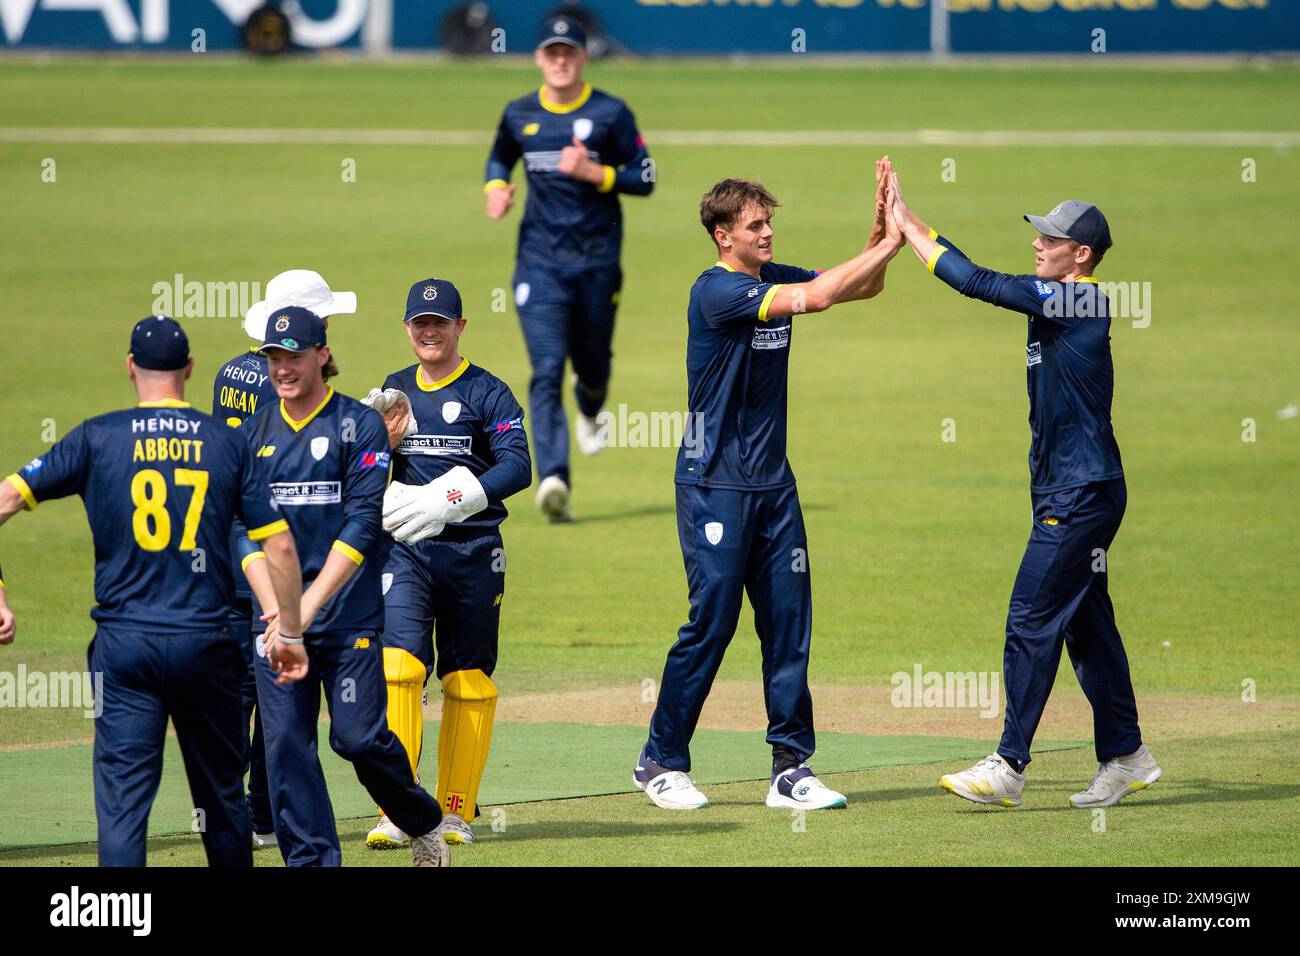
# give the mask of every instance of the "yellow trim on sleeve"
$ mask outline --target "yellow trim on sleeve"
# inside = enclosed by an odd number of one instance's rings
[[[418,367],[415,376],[418,387],[423,391],[428,392],[435,391],[450,384],[459,378],[468,368],[470,363],[467,358],[462,357],[461,362],[453,372],[447,376],[431,383],[425,383],[423,376],[423,366]]]
[[[253,561],[267,558],[264,552],[259,550],[251,553],[244,557],[241,562],[241,570],[246,572],[248,567]]]
[[[491,180],[484,184],[484,194],[488,193],[495,188],[507,188],[509,185],[508,181],[499,178]]]
[[[758,316],[759,321],[767,321],[767,312],[777,292],[782,286],[782,284],[773,284],[766,293],[760,305]]]
[[[580,96],[572,102],[567,104],[555,104],[547,99],[545,84],[539,91],[539,101],[541,106],[549,112],[559,114],[566,114],[577,110],[587,102],[592,92],[592,86],[591,82],[585,82]]]
[[[146,408],[158,407],[179,408],[187,408],[191,407],[190,403],[177,399],[163,399],[154,401],[143,401],[139,402],[137,407]]]
[[[287,412],[283,398],[280,402],[280,409],[283,419],[296,432],[300,431],[316,417],[329,402],[335,393],[332,387],[327,385],[326,395],[322,402],[307,417],[300,421],[293,420]]]
[[[256,529],[248,530],[247,535],[250,541],[257,542],[264,540],[277,534],[289,531],[289,525],[285,519],[280,519],[269,524]]]
[[[7,588],[6,587],[2,579],[0,579],[0,590],[4,590]]]
[[[7,476],[4,480],[10,484],[20,495],[23,499],[25,504],[26,510],[34,510],[38,503],[34,495],[26,481],[16,472]]]
[[[933,227],[929,229],[928,238],[933,241],[938,240],[938,235],[937,231]]]
[[[336,539],[332,545],[332,549],[337,551],[343,554],[359,566],[363,563],[365,556],[342,540]]]
[[[949,250],[940,245],[931,253],[927,260],[926,265],[927,270],[933,275],[937,262],[942,255]]]
[[[616,171],[612,165],[604,165],[604,178],[602,183],[597,186],[598,191],[602,193],[608,193],[614,188]]]

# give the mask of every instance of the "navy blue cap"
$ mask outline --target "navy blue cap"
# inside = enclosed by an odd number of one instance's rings
[[[137,367],[159,371],[174,371],[186,367],[190,357],[188,339],[180,324],[170,317],[162,316],[150,316],[137,323],[132,331],[129,353]]]
[[[565,16],[552,16],[543,21],[539,37],[538,48],[540,49],[555,43],[563,43],[581,49],[586,49],[587,38],[584,27],[575,19]]]
[[[1099,255],[1104,254],[1112,245],[1109,227],[1105,217],[1095,205],[1076,200],[1067,200],[1052,209],[1047,215],[1042,217],[1026,214],[1023,218],[1043,234],[1059,238],[1067,238],[1090,247]]]
[[[413,283],[408,293],[404,323],[422,315],[428,315],[454,319],[463,318],[460,293],[450,281],[434,278],[430,278]]]
[[[274,348],[295,352],[303,352],[314,346],[324,346],[326,342],[326,324],[318,315],[305,308],[292,306],[272,311],[267,320],[264,340],[261,351]]]

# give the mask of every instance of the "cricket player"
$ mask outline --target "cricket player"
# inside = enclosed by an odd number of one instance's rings
[[[779,203],[759,182],[735,179],[721,180],[702,199],[699,218],[716,247],[718,261],[696,280],[689,297],[687,363],[689,421],[702,423],[701,433],[680,449],[675,476],[678,532],[690,590],[690,614],[668,654],[648,737],[632,779],[657,807],[696,810],[709,802],[691,779],[689,745],[703,705],[738,621],[743,593],[749,595],[763,657],[764,693],[773,758],[767,806],[809,809],[844,807],[845,797],[825,786],[806,764],[815,750],[812,703],[807,674],[812,626],[808,547],[794,476],[786,455],[788,367],[794,315],[824,311],[837,303],[870,298],[882,291],[885,269],[901,246],[901,236],[883,209],[887,157],[877,164],[876,216],[865,250],[851,259],[821,273],[774,262],[772,215]]]
[[[360,402],[335,392],[327,380],[336,373],[322,318],[299,306],[272,311],[263,348],[280,402],[262,407],[240,427],[253,454],[256,470],[298,540],[305,586],[299,605],[312,667],[307,679],[290,686],[275,685],[265,656],[257,660],[258,707],[262,714],[274,827],[282,857],[289,866],[338,866],[342,859],[332,808],[317,753],[317,724],[323,688],[330,715],[330,744],[338,755],[351,762],[362,785],[404,831],[411,834],[414,866],[446,866],[451,862],[447,846],[437,830],[440,814],[436,801],[417,784],[402,747],[385,722],[387,698],[382,660],[381,520],[390,455],[383,419]],[[254,550],[241,542],[241,553],[254,558],[245,568],[255,597],[253,615],[267,622],[262,648],[275,647],[282,604],[272,606]]]
[[[573,362],[573,389],[579,411],[574,421],[578,447],[589,456],[601,451],[605,438],[595,419],[606,401],[611,371],[611,346],[622,277],[620,265],[622,218],[618,194],[648,196],[654,188],[653,166],[632,114],[623,102],[593,87],[581,77],[588,60],[585,31],[579,21],[558,15],[544,21],[534,58],[543,78],[540,90],[507,104],[486,166],[486,215],[500,220],[512,207],[515,186],[509,182],[514,165],[522,158],[528,183],[527,205],[519,229],[517,261],[512,283],[532,369],[529,398],[538,476],[537,507],[553,521],[571,521],[570,496],[572,485],[562,393],[566,357]]]
[[[260,352],[268,316],[274,309],[292,305],[309,308],[327,322],[330,315],[356,313],[355,292],[333,292],[320,274],[309,270],[290,270],[273,277],[266,286],[266,297],[251,306],[244,320],[244,328],[257,344],[234,356],[217,372],[213,387],[212,413],[236,429],[263,404],[277,403],[278,395],[270,380],[267,358]],[[260,711],[256,710],[256,685],[253,648],[254,632],[251,611],[251,592],[241,565],[235,564],[235,599],[230,618],[230,630],[243,641],[248,668],[241,689],[246,727],[252,719],[251,739],[246,733],[247,802],[252,823],[254,849],[276,845],[268,788]]]
[[[140,404],[86,420],[0,486],[0,524],[24,507],[77,493],[83,498],[95,545],[95,635],[88,652],[88,671],[103,675],[100,716],[95,721],[94,786],[101,866],[145,866],[148,815],[159,785],[168,717],[175,726],[209,865],[251,866],[251,830],[242,790],[243,747],[248,724],[241,731],[239,685],[245,666],[240,640],[227,626],[232,594],[230,538],[232,523],[239,520],[266,560],[270,593],[287,603],[300,591],[300,571],[292,534],[254,474],[251,457],[241,436],[184,401],[185,384],[194,369],[185,333],[173,319],[153,315],[134,326],[126,366]],[[307,664],[296,606],[285,603],[280,623],[282,638],[268,665],[268,678],[282,686],[305,676]]]
[[[417,772],[422,746],[424,685],[435,672],[444,693],[439,737],[437,799],[443,812],[441,832],[449,843],[472,844],[479,788],[489,750],[498,691],[491,679],[497,658],[500,611],[504,593],[505,551],[499,528],[507,515],[504,500],[531,484],[531,465],[521,406],[504,382],[460,355],[459,342],[466,326],[460,294],[452,282],[432,277],[412,284],[406,300],[405,329],[418,363],[390,375],[367,399],[379,411],[400,405],[402,418],[390,424],[390,440],[395,446],[393,481],[385,495],[384,526],[395,541],[384,569],[384,661],[388,690],[388,723],[404,744],[413,772]],[[373,849],[401,846],[408,837],[386,814],[366,840]]]
[[[1015,276],[979,267],[910,211],[902,197],[896,175],[891,175],[891,210],[911,247],[930,272],[961,294],[1028,316],[1027,385],[1030,406],[1032,530],[1010,598],[1004,655],[1004,680],[1007,698],[1003,735],[997,751],[967,770],[941,777],[941,788],[973,802],[1013,807],[1020,805],[1033,737],[1056,676],[1063,643],[1093,712],[1095,746],[1099,767],[1087,788],[1069,798],[1079,808],[1107,807],[1159,780],[1162,771],[1142,741],[1128,663],[1108,592],[1106,554],[1118,530],[1126,506],[1126,484],[1110,418],[1114,381],[1109,335],[1109,304],[1093,275],[1112,242],[1108,222],[1096,206],[1076,200],[1064,201],[1044,216],[1023,216],[1040,233],[1034,241],[1035,273]]]

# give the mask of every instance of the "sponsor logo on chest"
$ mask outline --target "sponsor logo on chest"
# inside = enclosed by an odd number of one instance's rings
[[[270,486],[273,500],[278,506],[302,506],[336,504],[341,502],[341,481],[305,481],[303,482],[273,482]]]
[[[403,439],[396,449],[397,454],[408,455],[428,455],[435,456],[470,455],[472,447],[472,436],[438,435],[416,434]]]
[[[772,328],[760,326],[755,328],[751,344],[752,348],[763,350],[783,349],[788,348],[790,341],[791,325]]]
[[[1041,364],[1042,358],[1040,342],[1032,342],[1027,345],[1027,367],[1032,367]]]

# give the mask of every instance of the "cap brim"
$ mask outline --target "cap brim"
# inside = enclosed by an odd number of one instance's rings
[[[579,42],[570,37],[551,36],[539,43],[537,49],[542,49],[548,46],[558,43],[566,44],[578,49],[585,49],[585,44]]]
[[[1042,234],[1057,238],[1067,239],[1071,238],[1067,233],[1052,224],[1044,217],[1025,214],[1023,219],[1032,225]]]
[[[408,313],[404,319],[404,322],[408,322],[418,317],[425,316],[430,316],[448,319],[453,321],[458,320],[462,316],[455,316],[426,309],[411,313]]]
[[[258,351],[263,354],[272,349],[297,354],[305,352],[311,349],[315,343],[309,344],[297,349],[290,348],[277,342],[263,344]]]
[[[355,314],[357,310],[357,297],[355,292],[332,292],[331,302],[327,305],[322,306],[320,310],[313,309],[320,317],[326,317],[334,315]]]

